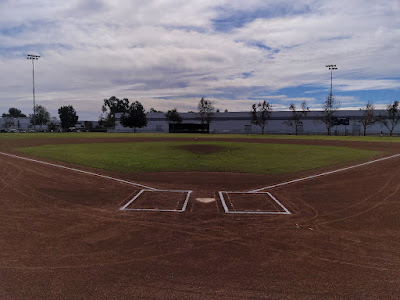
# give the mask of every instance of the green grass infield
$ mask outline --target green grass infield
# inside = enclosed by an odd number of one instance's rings
[[[281,174],[313,169],[365,159],[376,155],[381,152],[342,147],[298,145],[253,143],[229,142],[218,141],[212,142],[198,141],[194,142],[182,141],[174,142],[166,141],[162,142],[99,143],[56,145],[46,145],[19,149],[19,151],[33,156],[80,165],[126,173],[145,172],[190,171],[206,171],[252,173],[257,174]]]

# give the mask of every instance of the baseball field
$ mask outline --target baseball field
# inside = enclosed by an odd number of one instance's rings
[[[71,133],[21,134],[0,134],[0,299],[320,299],[396,299],[400,292],[400,138],[377,137],[293,136]]]

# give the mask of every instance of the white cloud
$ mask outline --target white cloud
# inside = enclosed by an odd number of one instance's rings
[[[36,64],[38,99],[55,111],[58,105],[71,104],[85,111],[93,110],[93,118],[98,116],[102,99],[113,95],[143,100],[147,106],[165,110],[174,107],[185,110],[194,109],[200,96],[219,95],[216,101],[230,110],[245,106],[259,92],[283,107],[292,101],[304,99],[316,104],[316,97],[307,97],[314,89],[321,90],[330,88],[329,74],[324,65],[334,63],[340,68],[334,74],[334,89],[341,92],[400,88],[398,50],[400,46],[400,6],[398,1],[388,0],[378,2],[357,0],[319,1],[310,0],[294,1],[251,0],[247,1],[209,0],[195,1],[173,0],[124,1],[78,0],[64,2],[45,0],[37,0],[33,6],[28,0],[0,1],[0,68],[6,77],[0,81],[0,107],[9,107],[16,101],[30,108],[31,90],[31,66],[23,57],[28,51],[43,56]],[[242,27],[223,32],[213,30],[213,20],[241,14],[250,16]],[[295,86],[310,86],[310,91],[295,98],[286,95],[282,97],[268,96],[268,92]],[[255,17],[257,11],[269,12],[265,18]],[[163,97],[175,97],[176,100],[159,100]],[[349,105],[357,99],[349,99]]]

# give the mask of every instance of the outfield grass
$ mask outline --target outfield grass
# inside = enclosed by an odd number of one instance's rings
[[[377,154],[380,152],[343,147],[312,146],[298,145],[254,143],[224,142],[169,142],[114,143],[77,144],[59,145],[48,145],[18,149],[24,153],[49,159],[109,170],[128,173],[141,172],[188,171],[209,171],[267,174],[279,174],[295,172],[323,167],[363,159]],[[199,154],[180,148],[180,146],[195,144],[198,148],[208,145],[220,147],[218,152],[206,154]]]
[[[86,139],[95,138],[172,138],[188,138],[209,139],[231,139],[235,138],[246,139],[279,139],[302,140],[335,140],[342,141],[375,142],[400,142],[400,137],[360,136],[337,136],[315,135],[270,135],[248,134],[181,134],[159,133],[106,133],[83,132],[79,133],[0,133],[0,140],[15,139],[45,139],[74,138],[82,138]]]

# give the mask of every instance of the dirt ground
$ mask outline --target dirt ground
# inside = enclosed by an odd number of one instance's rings
[[[119,209],[141,190],[137,187],[115,181],[10,157],[0,154],[0,299],[288,299],[399,299],[400,292],[400,157],[390,159],[331,175],[274,188],[269,191],[291,211],[291,215],[245,215],[225,214],[217,191],[245,191],[328,170],[318,170],[279,176],[219,173],[194,173],[122,174],[79,167],[81,169],[129,180],[160,189],[193,190],[185,213],[125,211]],[[400,152],[400,145],[393,143],[362,143],[321,141],[264,140],[269,143],[279,143],[345,146],[385,151],[385,156]],[[15,153],[15,147],[51,143],[72,143],[67,139],[50,140],[17,140],[0,142],[0,152]],[[217,200],[209,203],[198,202],[195,198],[213,198]],[[112,142],[99,139],[78,141],[74,138],[73,142]],[[133,141],[129,139],[113,139],[112,141]]]

